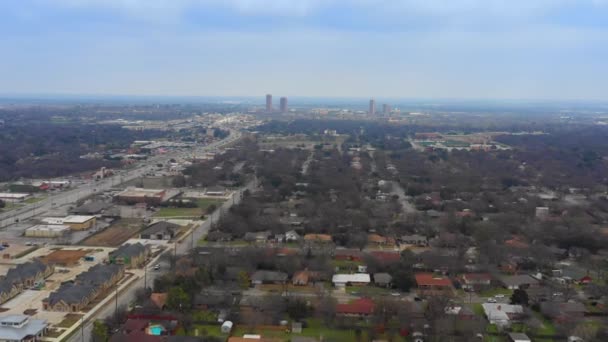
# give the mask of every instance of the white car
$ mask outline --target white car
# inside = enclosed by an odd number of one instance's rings
[[[486,301],[486,302],[491,303],[497,303],[497,300],[494,298],[488,298]]]

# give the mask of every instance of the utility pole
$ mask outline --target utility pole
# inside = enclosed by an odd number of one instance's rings
[[[144,288],[147,292],[147,269],[148,267],[146,263],[144,261]]]
[[[84,314],[81,318],[81,334],[82,340],[83,342],[85,341],[84,338]]]
[[[117,284],[115,291],[115,316],[117,315],[118,301],[118,286]]]

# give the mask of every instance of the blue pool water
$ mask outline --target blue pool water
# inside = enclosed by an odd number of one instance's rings
[[[149,328],[150,334],[153,335],[158,336],[162,334],[163,330],[164,329],[160,326],[154,326]]]

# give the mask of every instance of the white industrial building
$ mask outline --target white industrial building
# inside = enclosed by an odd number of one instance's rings
[[[0,193],[0,200],[13,203],[21,202],[30,197],[30,194],[26,193]]]
[[[357,273],[355,274],[337,274],[333,275],[332,279],[332,283],[337,287],[344,287],[348,285],[367,285],[371,282],[371,278],[369,274],[365,273]]]
[[[51,238],[60,237],[64,235],[72,229],[66,225],[35,225],[25,230],[25,236],[30,237]]]

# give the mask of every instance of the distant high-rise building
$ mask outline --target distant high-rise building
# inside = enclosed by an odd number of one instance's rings
[[[390,105],[388,104],[383,104],[383,114],[385,115],[389,115],[392,109]]]
[[[288,102],[287,97],[281,97],[280,100],[280,110],[282,113],[286,113],[288,110]]]
[[[371,99],[369,103],[369,115],[373,116],[374,114],[375,116],[376,108],[375,100]]]
[[[271,94],[267,94],[266,97],[266,110],[267,112],[271,112],[273,108],[272,107],[272,96]]]

